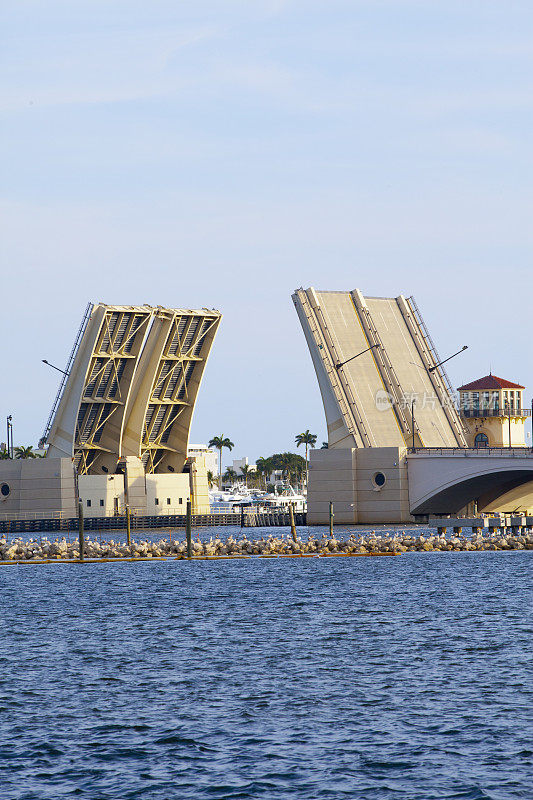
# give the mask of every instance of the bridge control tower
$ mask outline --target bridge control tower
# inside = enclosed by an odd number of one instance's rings
[[[491,374],[459,387],[459,405],[460,413],[468,428],[468,446],[477,448],[498,447],[526,447],[524,424],[531,415],[531,408],[524,406],[523,398],[524,386],[498,377]]]

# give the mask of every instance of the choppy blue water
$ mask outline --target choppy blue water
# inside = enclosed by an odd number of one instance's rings
[[[531,646],[531,552],[524,552],[406,554],[396,558],[267,560],[9,566],[1,568],[0,707],[0,797],[4,800],[117,800],[230,799],[300,800],[465,798],[504,800],[533,797]]]

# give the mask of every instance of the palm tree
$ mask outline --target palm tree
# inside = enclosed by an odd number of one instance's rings
[[[249,485],[248,484],[248,477],[250,477],[257,471],[248,464],[244,464],[244,465],[240,467],[242,475],[243,475],[245,482],[245,486]]]
[[[15,459],[22,459],[35,458],[37,457],[33,450],[32,446],[23,447],[25,446],[17,446],[15,449]]]
[[[314,448],[317,440],[317,436],[310,433],[309,428],[305,432],[298,434],[295,438],[295,442],[298,447],[303,444],[305,445],[306,481],[307,486],[308,472],[308,447]]]
[[[0,452],[0,460],[3,460],[10,459],[10,455],[8,450],[5,448],[3,448]]]
[[[271,474],[274,468],[272,462],[272,458],[267,458],[261,457],[256,460],[256,470],[259,475],[264,479],[265,486],[266,488],[266,481],[267,477]]]
[[[237,475],[236,471],[232,468],[228,467],[225,472],[223,477],[224,481],[233,483],[236,479]]]
[[[222,449],[225,448],[229,449],[230,451],[234,448],[234,443],[230,441],[230,439],[221,434],[220,436],[216,436],[212,438],[209,442],[208,446],[217,448],[219,451],[219,483],[221,488],[222,476]]]
[[[207,472],[207,476],[208,484],[209,488],[212,488],[214,481],[214,479],[213,472],[209,470]]]
[[[297,481],[303,484],[303,477],[306,473],[306,469],[307,465],[305,459],[297,454],[292,454],[292,467]]]
[[[282,470],[282,472],[290,481],[291,477],[291,472],[294,467],[293,454],[289,452],[285,452],[277,456],[277,468]]]
[[[321,450],[322,449],[329,449],[329,443],[327,442],[322,442]]]

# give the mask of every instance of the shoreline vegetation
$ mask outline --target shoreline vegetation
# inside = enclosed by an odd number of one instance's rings
[[[250,539],[244,534],[237,539],[231,535],[225,539],[213,536],[206,542],[194,541],[192,545],[193,557],[202,558],[262,556],[381,555],[394,555],[409,552],[446,552],[516,550],[533,550],[533,531],[524,533],[463,536],[425,535],[409,535],[401,531],[391,535],[376,536],[375,532],[367,534],[352,534],[347,539],[329,535],[317,536],[311,533],[306,537],[292,537],[288,534]],[[130,545],[112,540],[100,541],[87,538],[84,543],[84,559],[114,559],[187,558],[187,542],[170,538],[157,541],[141,540]],[[20,538],[8,542],[5,538],[0,539],[0,561],[6,563],[40,561],[79,560],[79,543],[69,542],[65,537],[51,541],[44,536],[42,539],[25,541]]]

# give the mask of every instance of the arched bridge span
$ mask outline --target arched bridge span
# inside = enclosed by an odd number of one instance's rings
[[[524,505],[523,498],[533,494],[533,454],[530,449],[469,450],[465,449],[421,450],[408,454],[409,500],[411,514],[416,515],[457,513],[472,501],[478,501],[478,511],[482,511],[499,500],[509,497],[514,509]]]

